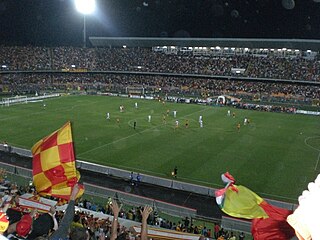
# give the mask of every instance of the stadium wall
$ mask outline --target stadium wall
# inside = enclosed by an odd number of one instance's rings
[[[87,194],[100,197],[104,197],[108,196],[117,198],[123,203],[134,206],[149,205],[158,210],[176,216],[198,218],[196,209],[178,206],[177,205],[164,202],[149,198],[139,196],[125,192],[102,187],[91,184],[84,183]],[[201,191],[206,195],[205,190],[210,191],[211,194],[215,190],[212,188],[203,187],[185,183],[144,175],[143,176],[143,182],[152,183],[158,185],[160,182],[168,187],[184,190],[185,189],[206,189]],[[77,165],[83,169],[111,175],[127,179],[129,180],[130,172],[128,171],[103,166],[82,161],[77,161]],[[251,230],[251,221],[242,220],[226,216],[222,216],[221,225],[224,229],[230,230],[241,231],[250,234]],[[32,179],[32,170],[10,164],[0,162],[0,167],[11,173],[30,179]],[[14,147],[7,148],[9,147],[0,144],[0,151],[8,152],[8,148],[11,153],[15,153],[27,157],[32,157],[31,152],[25,149]],[[285,202],[266,199],[269,203],[278,207],[284,208],[292,210],[296,209],[297,205],[295,204]],[[167,184],[171,181],[171,185]]]
[[[197,214],[197,210],[192,208],[184,207],[180,206],[149,198],[139,196],[121,191],[111,189],[102,187],[84,182],[83,184],[86,190],[86,194],[94,196],[106,198],[107,197],[113,197],[119,199],[123,203],[133,206],[141,206],[148,205],[153,206],[153,208],[174,216],[194,218]],[[0,168],[4,169],[8,172],[32,180],[32,170],[10,164],[0,162]]]
[[[209,187],[192,184],[178,181],[174,179],[168,179],[142,174],[141,182],[179,190],[186,191],[190,192],[214,197],[215,188],[211,188]],[[94,172],[100,173],[125,179],[126,180],[130,180],[130,171],[115,168],[101,165],[87,162],[79,160],[77,160],[77,166],[81,171],[81,169],[89,171]],[[295,210],[298,205],[294,203],[290,203],[282,201],[278,201],[270,199],[264,199],[271,204],[275,206],[291,210]],[[26,149],[15,147],[10,147],[11,153],[15,153],[19,155],[32,158],[31,151]],[[0,151],[8,151],[8,148],[1,144],[0,145]]]

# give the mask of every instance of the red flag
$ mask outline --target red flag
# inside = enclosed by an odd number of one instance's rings
[[[32,147],[33,161],[33,179],[37,192],[41,195],[48,195],[69,200],[72,188],[79,180],[80,176],[76,169],[71,127],[71,123],[69,122],[62,127],[48,136],[39,141]],[[80,192],[80,196],[84,193],[83,187]]]

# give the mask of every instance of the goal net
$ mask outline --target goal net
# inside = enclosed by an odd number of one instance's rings
[[[140,95],[138,96],[144,95],[144,91],[145,92],[143,87],[136,87],[130,86],[132,87],[126,87],[126,93],[130,95]]]
[[[4,98],[2,100],[2,106],[8,106],[12,105],[17,104],[27,103],[28,101],[28,97],[26,96],[14,96],[16,97]]]

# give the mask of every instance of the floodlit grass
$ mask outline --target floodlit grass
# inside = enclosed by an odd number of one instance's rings
[[[229,109],[236,114],[235,118],[226,116],[229,108],[173,103],[161,103],[154,100],[147,100],[100,96],[67,96],[45,101],[45,109],[42,102],[24,104],[0,108],[0,121],[1,125],[0,140],[5,140],[13,145],[29,149],[39,140],[60,127],[66,122],[70,120],[72,124],[76,155],[78,159],[121,168],[137,172],[169,178],[174,167],[178,166],[178,180],[214,187],[223,187],[219,176],[228,170],[236,179],[238,183],[246,186],[264,197],[288,201],[295,201],[297,197],[307,186],[308,182],[314,180],[320,169],[320,125],[319,117],[311,116],[261,112],[235,109]],[[200,115],[203,116],[204,127],[200,129],[198,121]],[[246,116],[252,122],[244,127],[243,120]],[[179,129],[175,129],[175,119],[180,121]],[[120,114],[119,105],[124,105],[125,111]],[[106,112],[110,112],[111,119],[106,121]],[[242,123],[239,133],[236,128],[238,122]],[[185,120],[189,120],[189,128],[185,128]],[[177,111],[177,119],[173,117],[173,110]],[[138,102],[138,109],[134,108],[134,102]],[[152,116],[151,124],[148,121],[148,115]],[[166,117],[166,125],[163,121],[163,113]],[[137,124],[137,128],[133,129],[134,120]],[[167,117],[166,110],[171,111]],[[115,122],[118,117],[121,123]]]

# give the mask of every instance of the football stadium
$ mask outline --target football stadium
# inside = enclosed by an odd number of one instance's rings
[[[75,5],[82,15],[83,27],[79,43],[46,40],[23,35],[21,42],[9,43],[9,35],[3,38],[0,47],[0,123],[0,167],[1,193],[0,239],[168,239],[280,239],[320,239],[319,225],[320,147],[320,36],[311,34],[314,16],[311,12],[305,13],[311,27],[304,39],[289,39],[290,34],[277,37],[260,35],[236,38],[227,36],[221,38],[205,37],[199,32],[194,38],[184,32],[170,36],[163,33],[160,37],[136,37],[100,36],[93,32],[94,24],[87,13],[90,9]],[[215,19],[241,20],[241,7],[226,1],[215,1],[210,6]],[[150,12],[168,3],[143,1],[141,6],[132,2],[122,13],[133,9],[137,17],[133,22],[148,18]],[[296,0],[277,2],[286,19],[292,19],[301,7]],[[0,13],[6,16],[7,12],[15,4],[3,3],[0,7]],[[73,8],[73,2],[61,1],[59,6]],[[247,4],[260,12],[264,5],[252,4]],[[319,10],[319,1],[311,1],[310,5]],[[193,6],[181,3],[185,12]],[[97,1],[97,8],[103,9],[105,3]],[[232,6],[230,18],[225,16]],[[120,3],[109,4],[116,9]],[[38,22],[43,21],[40,13],[37,18]],[[47,2],[38,8],[49,7]],[[277,3],[270,3],[265,3],[270,7]]]

